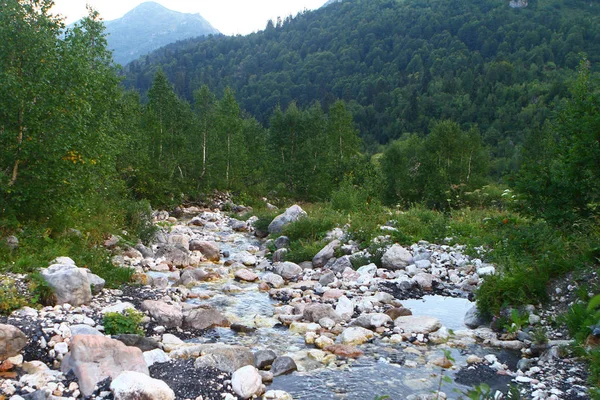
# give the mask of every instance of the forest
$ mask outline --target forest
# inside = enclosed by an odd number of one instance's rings
[[[319,210],[303,227],[308,233],[293,243],[291,256],[308,259],[323,245],[324,232],[336,226],[350,226],[352,237],[364,250],[376,244],[381,225],[393,219],[400,228],[390,238],[407,246],[422,240],[441,242],[450,236],[467,242],[469,250],[491,247],[490,260],[503,267],[502,273],[485,278],[475,297],[482,313],[498,316],[502,308],[548,301],[547,283],[574,271],[593,271],[600,258],[600,89],[600,6],[585,0],[530,1],[527,9],[512,9],[503,1],[350,0],[269,24],[265,30],[245,37],[219,37],[175,43],[121,69],[107,50],[103,22],[95,10],[71,29],[50,12],[52,0],[9,0],[1,3],[0,22],[0,238],[18,236],[21,243],[18,252],[0,243],[0,268],[5,272],[34,273],[41,264],[66,253],[76,255],[113,285],[131,279],[131,273],[117,276],[102,242],[116,232],[129,244],[152,239],[152,211],[199,203],[213,191],[229,192],[237,202],[256,207],[259,224],[272,219],[262,197],[283,206],[296,202],[317,204]],[[600,349],[582,352],[592,366],[591,383],[600,384]],[[572,331],[589,334],[588,315],[571,315]]]
[[[302,107],[309,107],[318,100],[325,110],[338,99],[345,101],[370,154],[380,152],[383,146],[407,133],[428,134],[436,121],[451,119],[467,130],[477,126],[492,154],[491,172],[497,179],[518,169],[520,149],[529,134],[542,126],[556,104],[568,94],[567,83],[579,63],[581,51],[588,55],[593,70],[597,72],[600,50],[600,5],[584,0],[530,1],[526,9],[510,9],[508,1],[488,0],[383,1],[350,0],[267,24],[266,30],[245,36],[180,41],[130,64],[124,70],[126,86],[146,93],[153,81],[157,68],[162,68],[181,97],[192,102],[194,90],[206,83],[214,93],[222,94],[227,86],[232,88],[241,107],[266,126],[277,105],[285,109],[291,101]]]

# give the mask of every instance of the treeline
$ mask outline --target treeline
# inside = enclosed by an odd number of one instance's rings
[[[567,84],[579,62],[579,52],[587,53],[593,66],[600,62],[600,5],[584,0],[530,1],[526,9],[511,9],[507,1],[489,0],[348,0],[314,11],[305,12],[268,25],[264,31],[245,36],[213,38],[205,41],[189,40],[170,45],[127,66],[125,84],[144,93],[151,87],[156,69],[162,68],[180,96],[192,102],[194,91],[206,83],[214,93],[222,94],[227,86],[233,89],[240,106],[268,126],[274,108],[296,102],[299,107],[309,107],[318,100],[326,111],[338,98],[345,101],[371,154],[381,152],[382,146],[408,133],[429,133],[437,120],[453,120],[465,131],[477,126],[491,152],[491,172],[496,178],[518,169],[521,149],[526,137],[543,126],[553,107],[568,96]]]

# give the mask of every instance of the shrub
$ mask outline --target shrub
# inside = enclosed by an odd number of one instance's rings
[[[28,304],[26,301],[21,294],[19,294],[12,280],[3,276],[0,281],[0,315],[8,315],[14,311]]]
[[[39,272],[35,272],[29,276],[29,291],[31,295],[31,302],[34,304],[38,304],[44,306],[54,305],[56,302],[56,298],[54,292]]]
[[[141,326],[141,322],[144,317],[144,314],[138,311],[130,309],[126,309],[123,314],[116,312],[106,313],[103,318],[103,323],[106,333],[110,335],[127,334],[143,335],[143,330]]]

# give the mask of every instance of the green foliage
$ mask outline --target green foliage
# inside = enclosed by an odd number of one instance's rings
[[[548,343],[548,338],[546,330],[542,327],[541,326],[532,330],[530,333],[532,337],[535,344],[542,345]]]
[[[112,335],[125,334],[130,334],[143,335],[144,332],[141,326],[141,322],[144,317],[144,314],[138,311],[131,309],[126,309],[123,314],[115,312],[106,313],[103,318],[103,324],[106,334]]]
[[[511,309],[510,318],[508,322],[504,327],[508,333],[515,334],[528,324],[528,315],[524,314],[522,315],[518,309]]]
[[[14,311],[26,305],[27,305],[27,301],[23,297],[17,290],[14,285],[14,281],[6,277],[0,277],[0,315],[8,315]]]
[[[29,275],[29,290],[31,297],[31,303],[36,304],[43,306],[50,306],[56,304],[56,298],[54,292],[39,272],[35,272]]]
[[[584,57],[578,71],[578,76],[571,88],[572,97],[545,128],[531,136],[525,148],[525,160],[518,176],[517,187],[523,197],[523,205],[527,213],[543,218],[555,225],[564,225],[576,223],[594,223],[600,215],[600,191],[598,183],[600,175],[600,99],[598,88],[593,85],[590,76],[590,64]]]
[[[385,180],[386,200],[392,204],[397,203],[406,206],[423,201],[427,206],[439,209],[456,208],[461,206],[461,200],[465,193],[483,186],[488,170],[488,154],[482,145],[480,133],[474,129],[464,132],[457,123],[444,121],[436,124],[429,135],[423,139],[413,135],[391,144],[386,150],[381,160],[381,168]]]

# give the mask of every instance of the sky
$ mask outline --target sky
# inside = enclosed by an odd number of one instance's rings
[[[324,4],[327,0],[154,0],[172,10],[189,13],[199,13],[222,33],[228,35],[245,34],[264,29],[269,19],[275,20],[279,15],[283,18],[289,15],[294,15],[306,9],[310,10],[318,8]],[[55,5],[53,9],[53,14],[60,14],[66,17],[66,24],[74,22],[86,15],[86,3],[92,5],[101,15],[103,19],[107,21],[119,18],[145,0],[55,0]]]

